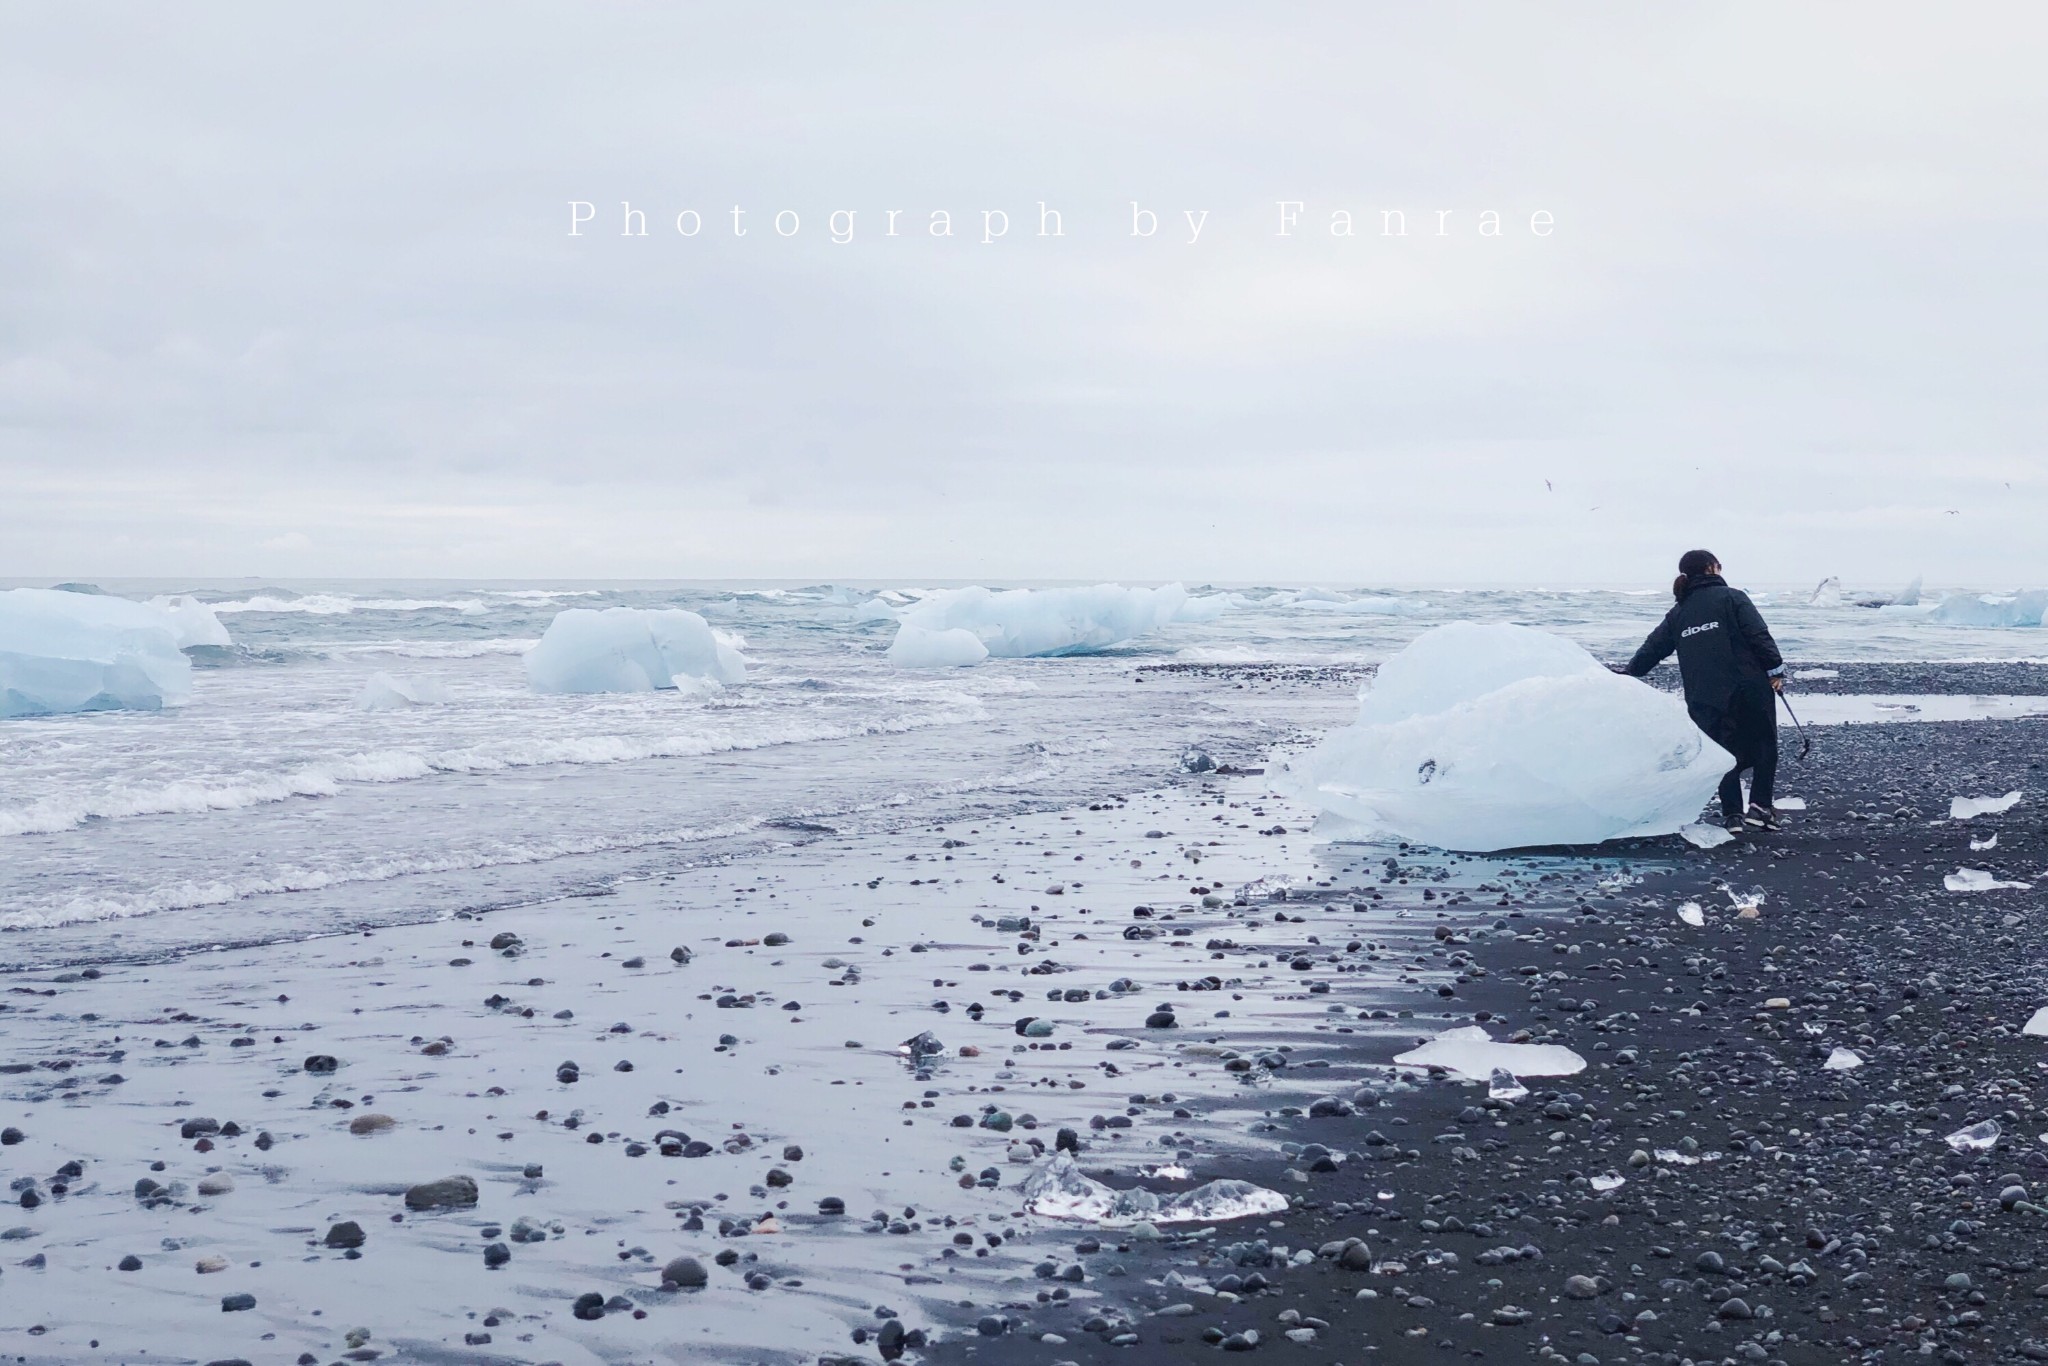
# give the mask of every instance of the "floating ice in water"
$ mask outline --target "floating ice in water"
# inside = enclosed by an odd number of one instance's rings
[[[162,609],[112,596],[26,588],[0,592],[0,718],[118,709],[155,710],[187,701],[191,691],[191,668],[170,615]]]
[[[1989,836],[1981,839],[1973,838],[1970,842],[1969,846],[1972,851],[1982,852],[1995,848],[1998,843],[1998,835],[1994,833]]]
[[[1773,802],[1773,810],[1778,811],[1803,811],[1808,808],[1805,799],[1798,797],[1776,797]]]
[[[1276,786],[1370,837],[1393,837],[1448,849],[1482,851],[1550,844],[1589,844],[1622,837],[1673,833],[1694,820],[1733,760],[1699,732],[1676,697],[1612,673],[1574,642],[1526,626],[1456,623],[1427,631],[1383,665],[1361,694],[1357,720],[1277,775]]]
[[[2040,1037],[2048,1035],[2048,1007],[2043,1007],[2035,1012],[2022,1028],[2023,1035]]]
[[[1679,907],[1677,913],[1680,919],[1686,924],[1696,927],[1702,927],[1705,922],[1704,911],[1697,901],[1688,901]]]
[[[233,642],[228,631],[208,605],[190,596],[160,596],[151,600],[149,605],[165,613],[169,618],[179,649],[229,648]]]
[[[1512,1072],[1505,1068],[1496,1067],[1491,1073],[1489,1079],[1489,1099],[1501,1101],[1513,1101],[1527,1096],[1529,1091]]]
[[[1821,681],[1838,679],[1840,675],[1839,670],[1820,668],[1813,668],[1793,671],[1792,677],[1797,681]]]
[[[2016,790],[1999,797],[1968,798],[1962,797],[1952,797],[1950,818],[1956,820],[1967,820],[1983,815],[2000,814],[2011,809],[2022,800],[2023,792]]]
[[[1955,872],[1944,877],[1944,889],[1954,893],[1970,893],[2006,889],[2025,890],[2030,888],[2030,883],[2017,881],[2001,880],[1989,871],[1974,869],[1960,868]]]
[[[1626,1184],[1626,1178],[1613,1170],[1604,1174],[1594,1176],[1588,1179],[1592,1189],[1597,1193],[1604,1193],[1617,1189]]]
[[[1843,606],[1843,599],[1839,577],[1830,576],[1822,581],[1810,596],[1809,605],[1832,608]]]
[[[1944,1141],[1955,1151],[1983,1151],[1993,1148],[2001,1134],[2001,1128],[1995,1120],[1988,1120],[1948,1134]]]
[[[699,614],[681,609],[643,609],[616,607],[600,611],[578,608],[559,612],[524,661],[529,685],[537,693],[640,692],[676,688],[684,678],[720,685],[744,681],[745,665],[735,639],[714,631]]]
[[[851,620],[857,624],[861,623],[897,620],[898,610],[896,606],[882,598],[876,597],[863,602],[851,609]]]
[[[2048,590],[2035,589],[2009,596],[1979,595],[1953,595],[1946,598],[1930,613],[1933,620],[1953,624],[1984,627],[2037,627],[2042,625],[2044,612],[2048,612]]]
[[[890,662],[900,668],[944,668],[976,665],[989,657],[989,650],[973,631],[963,628],[930,630],[905,623],[899,630],[887,653]]]
[[[1097,651],[1149,633],[1177,619],[1190,601],[1184,587],[1176,583],[1153,589],[1107,584],[1086,588],[991,590],[981,586],[936,592],[900,612],[899,644],[908,632],[969,633],[984,646],[988,655],[1007,658],[1069,655]]]
[[[1898,607],[1913,607],[1919,605],[1922,592],[1923,576],[1917,576],[1912,581],[1892,597],[1887,605]]]
[[[1496,1070],[1504,1070],[1517,1077],[1573,1075],[1585,1069],[1585,1059],[1564,1046],[1495,1042],[1481,1026],[1469,1026],[1448,1030],[1423,1045],[1394,1057],[1394,1064],[1415,1067],[1439,1067],[1468,1080],[1490,1079]]]
[[[1864,1065],[1864,1058],[1849,1048],[1835,1047],[1824,1062],[1824,1070],[1848,1070]]]
[[[1734,840],[1734,834],[1723,827],[1701,823],[1694,823],[1681,828],[1678,832],[1687,842],[1701,849],[1711,849]]]
[[[366,711],[400,710],[415,706],[444,704],[450,700],[446,687],[436,680],[399,677],[381,671],[371,675],[354,702],[358,709]]]
[[[1107,1226],[1122,1226],[1145,1222],[1156,1224],[1222,1221],[1286,1211],[1286,1196],[1237,1180],[1214,1180],[1190,1191],[1163,1198],[1141,1188],[1120,1192],[1082,1173],[1069,1153],[1059,1152],[1024,1179],[1021,1189],[1025,1210],[1041,1216],[1090,1222]]]

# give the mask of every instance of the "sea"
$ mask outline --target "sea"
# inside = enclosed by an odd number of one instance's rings
[[[970,669],[900,670],[885,655],[897,627],[871,604],[903,605],[942,585],[901,583],[100,581],[101,590],[141,600],[186,593],[211,605],[233,644],[197,651],[194,697],[179,708],[0,721],[0,930],[0,965],[147,957],[599,894],[624,881],[830,835],[938,825],[962,818],[1078,805],[1171,781],[1189,751],[1254,768],[1274,745],[1348,720],[1355,677],[1429,627],[1456,620],[1517,622],[1568,635],[1605,659],[1623,660],[1665,609],[1662,589],[1189,585],[1190,593],[1227,595],[1229,609],[1085,655],[988,661]],[[521,658],[563,609],[685,607],[742,643],[748,678],[716,693],[535,694]],[[1782,589],[1755,593],[1793,665],[1851,661],[2044,659],[2048,643],[2039,630],[1962,626],[1872,606],[1886,596]],[[369,709],[377,674],[437,703]],[[1325,680],[1317,689],[1275,685],[1306,669]]]

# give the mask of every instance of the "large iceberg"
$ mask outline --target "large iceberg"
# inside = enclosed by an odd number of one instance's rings
[[[681,609],[643,609],[616,607],[600,610],[578,608],[559,612],[524,661],[530,688],[539,693],[637,692],[677,688],[695,692],[745,680],[745,661],[733,639],[713,630],[700,614]]]
[[[2035,589],[2008,596],[1976,595],[1952,595],[1943,599],[1931,614],[1934,620],[1952,624],[1986,627],[2037,627],[2042,625],[2044,614],[2048,614],[2048,590]]]
[[[944,633],[964,630],[979,640],[991,656],[1007,658],[1072,655],[1104,649],[1157,630],[1189,611],[1204,620],[1216,606],[1207,599],[1192,601],[1182,585],[1175,583],[1152,589],[1107,584],[1086,588],[991,590],[981,586],[935,592],[900,612],[899,643],[910,644],[915,632]]]
[[[1326,827],[1364,838],[1391,837],[1452,850],[1483,851],[1674,833],[1694,821],[1734,760],[1698,730],[1676,697],[1611,672],[1572,641],[1519,625],[1456,623],[1427,631],[1384,665],[1361,693],[1358,719],[1278,774],[1278,789],[1327,813]]]
[[[106,595],[26,588],[0,592],[0,718],[118,709],[154,710],[190,699],[191,669],[170,614],[156,607]]]

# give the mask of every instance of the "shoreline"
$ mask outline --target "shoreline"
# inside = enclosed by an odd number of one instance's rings
[[[1205,1328],[1261,1331],[1269,1351],[1306,1326],[1319,1361],[1559,1348],[1608,1360],[1720,1359],[1754,1334],[1768,1361],[1847,1360],[1813,1307],[1854,1297],[1835,1264],[1797,1294],[1753,1270],[1778,1243],[1660,1232],[1688,1201],[1748,1200],[1731,1181],[1814,1160],[1784,1104],[1731,1127],[1748,1094],[1724,1085],[1654,1133],[1641,1119],[1678,1054],[1711,1049],[1688,1075],[1745,1068],[1739,1053],[1806,1045],[1784,1021],[1838,1028],[1840,1010],[1809,1005],[1767,938],[1810,974],[1880,949],[1885,914],[1911,914],[1946,951],[1920,968],[1961,973],[2006,1023],[2048,971],[2002,986],[1960,936],[1958,907],[2038,908],[2040,891],[1946,895],[1938,875],[1966,862],[2021,879],[2048,864],[2030,806],[1963,825],[1925,825],[1930,798],[2031,788],[2048,722],[1841,726],[1784,785],[1810,805],[1786,833],[1703,854],[1668,840],[1487,858],[1313,843],[1296,811],[1242,779],[1208,776],[1081,806],[811,839],[735,863],[677,869],[607,891],[467,916],[95,967],[9,971],[0,1112],[23,1213],[5,1236],[0,1326],[54,1361],[383,1359],[500,1362],[876,1360],[887,1343],[942,1360],[1186,1359]],[[1225,1176],[1305,1200],[1276,1230],[1244,1219],[1147,1243],[1020,1213],[1016,1187],[1069,1128],[1086,1171],[1167,1194]],[[1498,1111],[1477,1087],[1390,1075],[1387,1061],[1420,1038],[1475,1020],[1575,1047],[1590,1069]],[[1908,1085],[1886,1048],[1931,1048],[1894,1024],[1848,1075],[1791,1054],[1759,1072],[1772,1087]],[[1752,1321],[1721,1320],[1699,1290],[1670,1290],[1704,1250],[1745,1271]],[[2030,1280],[2005,1301],[1942,1311],[1991,1325],[1951,1334],[1974,1353],[2033,1308]],[[1645,1150],[1690,1138],[1728,1158],[1666,1175],[1626,1165],[1640,1133]],[[1263,1238],[1312,1255],[1301,1267],[1205,1267],[1216,1247]],[[473,1209],[408,1211],[404,1191],[458,1173],[479,1182]],[[1355,1235],[1410,1269],[1391,1277],[1340,1269],[1316,1250]],[[1758,921],[1728,921],[1704,893],[1716,877],[1767,893]],[[1271,1288],[1232,1302],[1157,1280],[1262,1275]],[[1730,1010],[1734,992],[1787,981],[1788,1012]],[[1662,1326],[1612,1338],[1587,1317],[1627,1307]],[[661,1271],[680,1256],[707,1268],[703,1288],[661,1289]],[[1807,916],[1850,885],[1867,904],[1841,923]],[[929,1030],[948,1051],[913,1068],[897,1045]],[[1316,1099],[1379,1095],[1353,1116],[1309,1117]],[[1544,1259],[1476,1263],[1513,1234]],[[1081,1327],[1098,1314],[1139,1339],[1113,1348]],[[1904,1244],[1887,1234],[1863,1250],[1875,1277]],[[1567,1274],[1612,1281],[1583,1304],[1559,1287]],[[1961,834],[1996,831],[1995,856],[1957,852]],[[1568,973],[1531,1001],[1521,967]],[[1675,919],[1683,895],[1708,904],[1704,931]],[[1596,1198],[1581,1184],[1612,1169],[1627,1183]],[[1332,1172],[1293,1148],[1307,1142],[1333,1149]],[[1780,1197],[1842,1222],[1807,1189]],[[362,1246],[329,1245],[332,1226],[353,1222]],[[1493,1325],[1500,1307],[1529,1311],[1526,1324]],[[1680,1025],[1677,1002],[1714,1007]]]

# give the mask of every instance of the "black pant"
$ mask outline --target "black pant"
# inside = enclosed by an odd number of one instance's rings
[[[1701,729],[1735,757],[1735,765],[1720,783],[1719,795],[1725,818],[1735,820],[1743,814],[1740,776],[1745,769],[1752,770],[1750,801],[1767,809],[1772,806],[1778,753],[1775,696],[1767,682],[1740,683],[1725,712],[1696,706],[1690,712]]]

